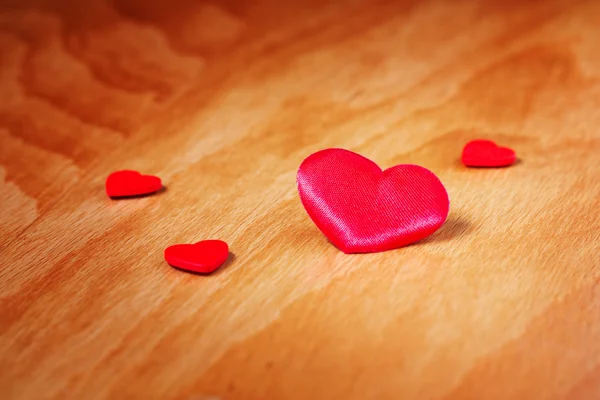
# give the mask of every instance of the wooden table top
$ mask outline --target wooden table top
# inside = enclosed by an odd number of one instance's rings
[[[153,0],[1,0],[0,13],[0,398],[5,399],[491,399],[600,399],[600,1],[403,1]],[[447,224],[423,242],[390,252],[347,256],[330,244],[303,211],[294,181],[299,163],[313,151],[339,146],[361,153],[385,167],[411,162],[433,170],[446,186],[452,202]],[[235,257],[212,276],[195,276],[168,267],[162,250],[173,243],[192,243],[209,237],[227,240]],[[110,171],[133,169],[160,176],[168,190],[146,198],[112,202],[104,193],[104,182]],[[476,137],[490,138],[517,151],[520,163],[505,169],[470,170],[458,163],[463,144]]]

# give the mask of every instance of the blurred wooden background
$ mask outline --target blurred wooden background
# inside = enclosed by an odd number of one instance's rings
[[[159,0],[0,0],[0,398],[5,399],[514,399],[600,399],[600,1],[487,1]],[[344,147],[361,153],[386,167],[401,163],[419,163],[438,174],[451,195],[451,214],[444,228],[420,244],[381,254],[346,256],[330,245],[306,216],[294,187],[297,167],[307,154],[326,147]],[[173,270],[163,261],[163,249],[173,243],[189,243],[208,238],[226,239],[236,257],[214,276],[200,277]],[[457,162],[464,142],[481,136],[515,148],[522,162],[505,170],[467,170]],[[127,168],[161,176],[168,190],[153,197],[113,202],[104,195],[104,180],[111,171]]]

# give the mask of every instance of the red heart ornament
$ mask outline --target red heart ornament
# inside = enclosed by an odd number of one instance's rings
[[[229,254],[229,250],[226,242],[219,240],[205,240],[194,244],[180,244],[171,246],[165,249],[164,254],[165,259],[169,265],[182,270],[199,273],[211,273],[227,261]]]
[[[516,160],[516,154],[514,150],[506,147],[499,147],[495,142],[488,140],[477,139],[466,144],[463,150],[462,157],[462,161],[465,166],[474,167],[502,167],[512,165]]]
[[[123,170],[121,171],[113,172],[107,178],[105,186],[107,195],[112,198],[119,197],[139,196],[154,193],[162,188],[162,183],[160,178],[152,175],[143,175],[137,171],[127,170]]]
[[[302,162],[297,175],[297,181],[300,198],[308,214],[317,226],[333,244],[345,253],[364,253],[386,251],[410,244],[428,236],[437,230],[445,222],[449,209],[449,199],[445,188],[438,178],[430,171],[417,165],[398,165],[384,171],[372,161],[358,154],[342,149],[326,149],[311,155]]]

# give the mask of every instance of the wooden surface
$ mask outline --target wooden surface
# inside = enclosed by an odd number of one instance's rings
[[[0,0],[0,398],[5,399],[512,399],[600,399],[600,1],[418,1],[140,0]],[[451,196],[451,215],[441,230],[421,243],[383,254],[345,255],[329,244],[308,218],[296,194],[295,173],[304,156],[327,147],[343,147],[362,153],[384,167],[415,162],[436,172]],[[235,256],[223,269],[208,278],[173,270],[162,260],[165,246],[216,237],[228,241]],[[103,192],[107,174],[125,167],[161,176],[168,190],[153,197],[111,202]],[[467,170],[457,162],[464,142],[482,136],[515,148],[521,161],[507,170]]]

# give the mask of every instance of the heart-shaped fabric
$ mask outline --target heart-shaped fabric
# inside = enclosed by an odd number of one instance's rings
[[[121,197],[141,196],[153,193],[159,191],[162,187],[162,183],[160,178],[152,175],[143,175],[139,172],[130,170],[123,170],[112,173],[108,177],[105,186],[107,195],[112,198]]]
[[[514,150],[506,147],[500,147],[494,142],[489,140],[477,139],[466,144],[463,150],[462,157],[462,161],[465,166],[474,167],[502,167],[512,165],[516,160],[516,154]]]
[[[345,253],[363,253],[384,251],[410,244],[428,236],[437,230],[445,222],[449,209],[449,198],[444,186],[434,174],[425,168],[415,165],[399,165],[383,171],[377,164],[358,154],[342,149],[326,149],[313,154],[304,160],[298,171],[297,178],[298,188],[301,200],[311,219],[332,243]]]
[[[229,254],[229,250],[226,242],[219,240],[205,240],[194,244],[179,244],[171,246],[165,249],[164,254],[165,259],[169,265],[182,270],[199,273],[211,273],[227,261]]]

